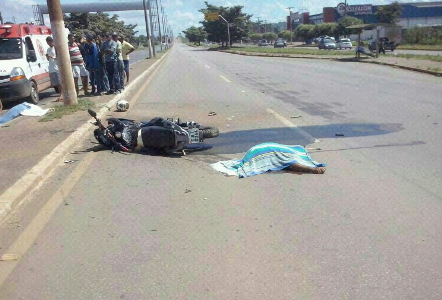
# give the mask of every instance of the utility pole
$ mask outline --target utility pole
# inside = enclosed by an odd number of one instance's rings
[[[147,10],[146,0],[143,0],[144,15],[145,19],[146,31],[146,35],[148,46],[149,54],[149,58],[151,58],[155,55],[154,54],[152,46],[151,37],[149,27],[149,23],[148,19]]]
[[[223,16],[219,15],[219,17],[220,17],[225,21],[227,25],[228,41],[228,48],[230,48],[230,31],[229,27],[230,27],[229,23],[227,21]]]
[[[0,11],[0,24],[3,24],[3,20],[1,12],[1,9]]]
[[[261,32],[260,23],[260,19],[262,18],[258,17],[257,16],[258,22],[257,20],[258,28],[258,32],[256,32],[260,34]]]
[[[266,27],[267,23],[267,20],[263,20],[264,26],[264,33],[267,33],[267,25]]]
[[[344,17],[348,16],[347,15],[347,0],[345,0],[345,6]]]
[[[293,25],[292,18],[292,13],[291,9],[295,7],[289,7],[287,8],[289,11],[290,29],[291,37],[290,35],[291,43],[292,45],[293,43],[293,27],[292,29]]]
[[[47,0],[48,9],[54,42],[57,53],[57,59],[61,80],[64,105],[73,105],[77,104],[77,95],[74,82],[74,79],[72,75],[72,69],[68,47],[68,42],[65,33],[65,28],[61,6],[59,0]]]
[[[154,29],[152,17],[152,10],[151,1],[153,0],[147,0],[147,6],[149,14],[149,18],[151,31],[151,40],[155,41]],[[155,43],[152,47],[153,56],[156,57],[156,54]]]
[[[159,35],[160,43],[160,48],[162,52],[163,50],[163,45],[162,40],[161,27],[162,27],[161,23],[160,18],[158,7],[158,0],[154,0],[156,1],[156,8],[158,24]],[[164,31],[164,26],[163,29]],[[164,32],[163,33],[164,35]]]

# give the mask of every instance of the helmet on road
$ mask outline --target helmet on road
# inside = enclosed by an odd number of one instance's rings
[[[117,111],[123,112],[128,110],[129,108],[129,103],[125,100],[120,100],[116,103],[116,107]]]

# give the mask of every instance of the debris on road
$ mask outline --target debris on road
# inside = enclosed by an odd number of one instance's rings
[[[69,164],[75,163],[77,160],[68,160],[64,161],[64,163]]]
[[[186,193],[190,193],[192,191],[190,189],[186,189],[185,192]]]
[[[213,116],[217,115],[216,112],[209,112],[208,116]]]
[[[297,116],[291,116],[291,118],[300,118],[303,116],[299,115],[295,115]]]
[[[339,137],[343,137],[344,135],[345,134],[336,133],[335,136]]]
[[[5,254],[1,256],[0,261],[9,261],[18,260],[18,255],[14,254]]]

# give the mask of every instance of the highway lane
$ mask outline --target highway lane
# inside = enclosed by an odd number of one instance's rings
[[[78,162],[59,170],[35,196],[36,200],[15,215],[23,231],[10,222],[0,230],[3,252],[20,253],[24,237],[30,246],[15,265],[4,265],[11,275],[0,277],[0,299],[11,299],[119,299],[441,299],[441,202],[439,149],[441,145],[440,126],[439,78],[377,66],[322,61],[245,57],[196,49],[177,44],[162,67],[125,116],[138,119],[160,116],[180,117],[218,126],[222,132],[218,138],[206,141],[210,149],[179,158],[137,154],[123,155],[108,151],[72,154]],[[310,153],[314,159],[329,164],[325,175],[266,174],[246,179],[226,177],[211,170],[209,163],[240,156],[252,145],[266,141],[306,145],[323,149]],[[34,220],[46,225],[41,232],[32,231]],[[83,151],[94,145],[87,141],[76,150]],[[218,114],[209,118],[210,111]]]

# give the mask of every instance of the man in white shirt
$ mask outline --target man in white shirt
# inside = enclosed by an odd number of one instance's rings
[[[54,45],[53,39],[52,37],[48,37],[47,36],[46,41],[49,46],[48,50],[47,48],[46,56],[49,62],[49,73],[52,87],[61,95],[54,101],[57,102],[63,102],[62,97],[62,93],[61,78],[58,69],[58,65],[56,59],[56,51]]]

